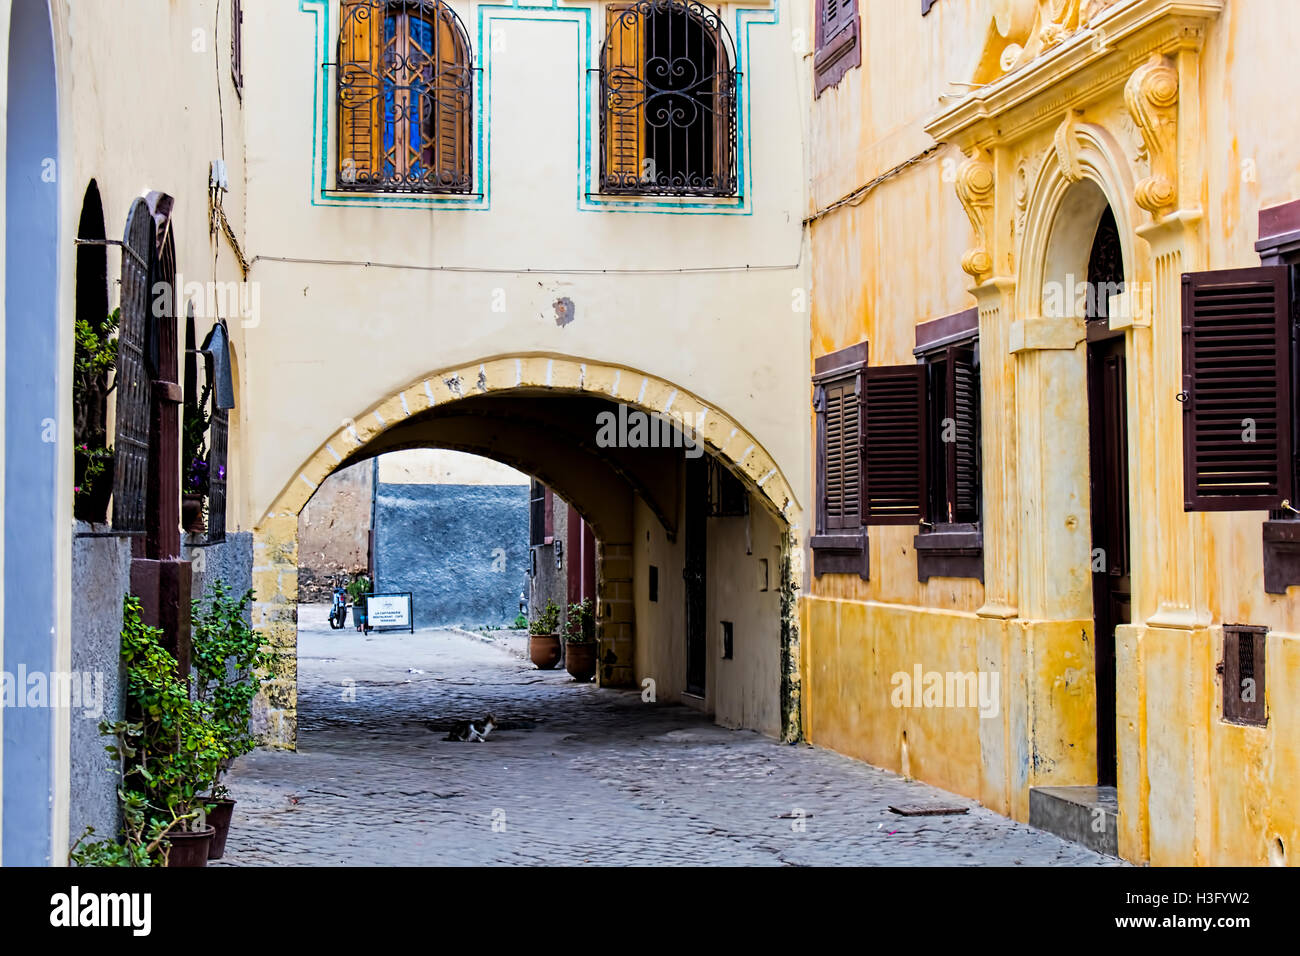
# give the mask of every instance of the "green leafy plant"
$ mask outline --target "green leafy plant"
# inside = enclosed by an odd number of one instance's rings
[[[227,751],[211,702],[191,698],[188,683],[179,676],[176,658],[162,645],[162,631],[143,624],[139,599],[128,595],[124,600],[121,657],[126,676],[126,720],[100,723],[100,732],[114,739],[105,749],[116,763],[124,823],[119,839],[84,844],[93,831],[90,827],[70,850],[71,861],[85,865],[139,866],[165,864],[169,846],[167,835],[174,830],[200,821],[210,799],[204,796],[215,786],[219,766]]]
[[[368,575],[363,572],[357,572],[348,583],[345,588],[351,602],[355,605],[360,605],[366,595],[372,591],[372,584]]]
[[[559,623],[560,609],[553,600],[548,600],[545,606],[535,619],[528,624],[530,635],[543,636],[550,636],[558,634],[560,629]]]
[[[112,480],[113,450],[107,446],[107,398],[115,386],[109,384],[109,375],[116,365],[118,349],[115,335],[121,310],[115,310],[98,324],[79,318],[74,327],[73,413],[74,461],[74,515],[81,520],[104,522]]]
[[[218,734],[218,742],[223,754],[217,765],[210,796],[215,799],[225,798],[227,792],[220,782],[234,759],[253,750],[257,741],[251,730],[252,705],[272,662],[273,654],[263,649],[260,637],[247,621],[254,594],[251,589],[236,599],[222,580],[213,580],[207,605],[196,599],[192,605],[192,655],[195,674],[195,698],[197,703],[209,705]]]
[[[519,613],[516,617],[512,625],[513,629],[520,630],[528,627],[528,619],[523,613]]]
[[[595,643],[595,623],[593,603],[589,597],[580,602],[569,604],[565,627],[565,642],[571,644],[582,644]]]

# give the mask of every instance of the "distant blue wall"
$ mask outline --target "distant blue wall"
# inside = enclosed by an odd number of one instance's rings
[[[57,311],[58,216],[57,105],[52,29],[46,0],[15,0],[12,7],[9,42],[6,182],[4,604],[4,668],[17,678],[19,671],[49,676],[54,669],[56,636],[57,521],[71,528],[72,515],[56,515],[58,447],[55,441],[59,390],[68,382],[59,365]],[[6,707],[3,726],[3,858],[5,865],[47,865],[67,849],[52,846],[54,710],[49,707]]]
[[[458,625],[471,627],[508,624],[517,616],[528,564],[528,485],[387,484],[379,483],[376,491],[374,535],[376,591],[412,591],[417,626]]]

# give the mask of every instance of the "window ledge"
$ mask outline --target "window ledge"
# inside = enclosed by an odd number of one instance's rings
[[[869,580],[869,563],[868,538],[865,528],[855,532],[849,532],[815,535],[810,538],[810,546],[813,552],[813,564],[814,576],[818,577],[828,573],[840,573],[857,574],[863,580]]]
[[[918,581],[924,582],[933,577],[973,578],[983,582],[982,531],[979,525],[961,525],[935,525],[934,529],[917,534],[914,538],[914,547],[916,551]]]
[[[1289,586],[1300,585],[1300,520],[1265,520],[1262,528],[1264,584],[1266,593],[1285,595]]]

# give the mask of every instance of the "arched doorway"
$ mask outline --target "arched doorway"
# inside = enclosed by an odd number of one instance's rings
[[[59,593],[60,568],[58,542],[65,518],[70,519],[70,489],[59,488],[62,440],[71,430],[60,426],[58,411],[68,379],[59,362],[58,291],[59,234],[57,96],[52,24],[46,0],[15,0],[12,6],[8,47],[6,184],[4,536],[4,666],[9,672],[48,676],[58,669]],[[3,717],[3,859],[7,865],[48,865],[53,859],[58,793],[55,762],[58,707],[5,707]]]
[[[1098,223],[1088,261],[1087,337],[1088,377],[1090,496],[1092,544],[1092,571],[1097,707],[1097,769],[1099,786],[1116,786],[1116,627],[1130,622],[1132,601],[1129,520],[1126,347],[1124,331],[1109,328],[1109,296],[1122,290],[1125,280],[1121,244],[1113,212],[1107,205]]]
[[[788,599],[796,571],[789,554],[789,528],[799,517],[785,478],[758,442],[722,411],[706,406],[698,397],[632,369],[546,356],[519,356],[439,371],[390,396],[337,431],[296,474],[254,530],[255,621],[284,659],[268,689],[265,732],[269,741],[293,747],[296,734],[296,637],[298,515],[324,479],[338,469],[392,450],[441,447],[494,459],[540,480],[577,509],[596,539],[597,630],[602,684],[643,687],[648,676],[660,701],[677,699],[715,714],[726,726],[749,726],[792,739],[798,735],[798,636]],[[707,475],[726,473],[744,490],[746,509],[729,508],[712,480],[700,482],[697,462],[711,461]],[[687,673],[687,657],[703,646],[705,673]],[[626,431],[627,442],[608,443],[601,423]],[[689,428],[693,449],[667,434]],[[648,595],[652,570],[660,585],[657,597]],[[639,420],[643,444],[632,440]]]
[[[1089,148],[1085,153],[1089,175],[1072,182],[1061,175],[1048,179],[1043,202],[1032,224],[1041,257],[1031,258],[1031,283],[1040,276],[1043,314],[1063,330],[1061,348],[1042,354],[1051,366],[1053,436],[1042,440],[1051,449],[1033,453],[1054,488],[1052,504],[1065,508],[1067,533],[1073,544],[1068,562],[1048,569],[1047,582],[1069,598],[1054,609],[1093,626],[1074,652],[1085,655],[1093,678],[1090,739],[1084,736],[1089,728],[1081,720],[1070,747],[1087,758],[1075,767],[1073,784],[1114,787],[1117,781],[1116,722],[1117,705],[1116,628],[1131,622],[1135,577],[1130,540],[1129,393],[1127,354],[1130,321],[1114,309],[1130,307],[1134,267],[1127,211],[1116,206],[1105,156]],[[1045,557],[1056,547],[1044,547]]]

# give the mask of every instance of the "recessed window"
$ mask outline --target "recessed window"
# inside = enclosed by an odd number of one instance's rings
[[[733,622],[727,621],[721,621],[721,650],[723,659],[733,659],[733,643],[734,627]]]
[[[440,0],[343,0],[338,59],[339,159],[338,188],[343,190],[436,193],[469,193],[472,187],[470,134],[473,99],[473,69],[468,34],[452,9]]]
[[[1223,719],[1230,722],[1260,726],[1267,724],[1265,706],[1265,659],[1267,628],[1244,625],[1225,625],[1223,648]]]
[[[659,586],[659,580],[658,567],[650,564],[649,569],[649,578],[648,582],[649,590],[649,600],[652,602],[658,602]]]
[[[736,158],[736,73],[731,39],[718,13],[698,3],[678,0],[643,0],[630,4],[613,4],[607,8],[605,37],[600,70],[601,100],[600,191],[612,194],[733,196],[737,191]]]

